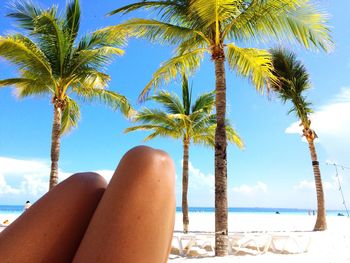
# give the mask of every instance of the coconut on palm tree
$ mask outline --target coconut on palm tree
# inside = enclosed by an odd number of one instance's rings
[[[256,88],[261,91],[267,83],[267,79],[273,79],[270,53],[265,50],[244,47],[255,41],[267,41],[273,38],[298,42],[307,48],[314,48],[328,49],[332,44],[328,28],[325,24],[327,19],[310,0],[159,0],[149,1],[145,0],[122,7],[111,12],[110,14],[122,13],[126,14],[143,8],[150,12],[154,12],[154,19],[132,19],[111,28],[117,32],[123,29],[128,29],[131,35],[148,39],[156,43],[165,43],[177,46],[174,57],[163,64],[154,74],[153,78],[146,86],[141,94],[142,99],[152,87],[156,87],[174,78],[181,72],[191,73],[198,69],[204,55],[208,53],[215,66],[217,123],[215,137],[215,211],[216,255],[221,256],[227,255],[228,251],[227,166],[226,150],[227,144],[225,124],[226,104],[226,89],[225,62],[242,76],[249,77]]]
[[[182,139],[183,143],[183,160],[182,183],[182,201],[183,223],[183,232],[187,234],[189,225],[188,206],[187,196],[189,176],[188,172],[189,154],[189,149],[191,142],[195,144],[200,144],[213,147],[215,146],[215,136],[216,116],[212,113],[215,102],[215,96],[213,92],[209,93],[205,93],[198,97],[192,105],[192,92],[190,91],[187,78],[183,75],[182,86],[182,101],[176,94],[172,94],[164,91],[150,98],[163,106],[164,110],[152,109],[145,108],[136,114],[135,121],[144,123],[143,124],[126,129],[126,132],[141,130],[151,131],[152,133],[144,139],[146,141],[159,136],[164,137],[168,137],[178,139]],[[242,141],[230,124],[226,122],[227,137],[229,142],[235,143],[240,148],[244,147]]]
[[[294,112],[301,122],[300,124],[303,128],[302,132],[308,143],[311,156],[317,195],[317,216],[316,223],[314,227],[314,231],[322,231],[327,228],[324,195],[320,170],[315,147],[314,141],[317,137],[316,133],[311,127],[311,121],[308,114],[312,113],[311,104],[303,94],[310,88],[311,84],[307,70],[301,62],[297,60],[295,54],[282,49],[273,49],[271,52],[273,57],[274,75],[280,80],[278,84],[272,82],[272,88],[281,99],[283,103],[289,102],[293,105],[288,113]]]
[[[14,3],[8,16],[15,19],[19,28],[28,34],[17,33],[4,36],[0,36],[0,56],[19,68],[19,77],[0,80],[0,87],[14,85],[20,97],[50,95],[54,111],[52,131],[50,187],[51,190],[58,182],[58,164],[60,148],[60,136],[76,125],[80,115],[79,107],[74,98],[88,101],[97,99],[116,109],[120,109],[126,116],[130,113],[131,108],[125,97],[117,93],[105,89],[110,79],[109,75],[100,70],[111,60],[114,55],[122,55],[124,51],[117,47],[124,43],[124,36],[117,37],[115,33],[112,42],[105,32],[99,30],[77,39],[80,22],[80,8],[78,0],[74,0],[67,3],[65,15],[60,15],[56,6],[47,9],[43,9],[29,2],[21,1]]]

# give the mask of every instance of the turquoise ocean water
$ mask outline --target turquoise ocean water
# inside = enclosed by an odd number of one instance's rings
[[[230,213],[238,213],[253,214],[257,213],[262,214],[271,214],[277,211],[281,214],[300,215],[307,215],[310,210],[312,213],[312,209],[307,209],[285,208],[263,208],[241,207],[233,207],[228,209]],[[17,216],[21,214],[24,210],[24,205],[0,205],[0,216],[3,217],[9,215],[13,216]],[[190,207],[188,212],[209,213],[213,213],[215,208],[208,207]],[[346,215],[346,211],[340,210],[327,210],[327,215],[332,216],[336,216],[340,213]],[[181,207],[177,207],[176,210],[177,212],[181,212]]]

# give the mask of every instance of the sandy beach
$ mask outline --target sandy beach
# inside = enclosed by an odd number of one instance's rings
[[[176,263],[181,262],[196,263],[213,262],[218,263],[241,262],[245,263],[252,262],[350,262],[350,218],[335,216],[327,216],[328,230],[323,232],[312,232],[316,217],[307,215],[257,214],[229,213],[229,231],[232,236],[239,234],[249,235],[253,234],[257,237],[264,235],[270,235],[274,237],[283,236],[284,238],[275,240],[276,244],[284,247],[283,251],[274,252],[270,248],[266,253],[255,255],[252,253],[242,253],[221,258],[214,257],[214,253],[209,251],[206,256],[192,257],[184,257],[171,254],[168,263]],[[214,232],[214,213],[190,213],[190,226],[191,234],[197,235],[204,232]],[[181,236],[182,222],[182,218],[181,213],[176,213],[175,234]],[[173,246],[177,248],[177,242],[173,241]],[[300,252],[303,248],[307,248],[307,252]],[[250,250],[254,253],[254,245]],[[290,236],[291,238],[285,238],[286,236]]]
[[[229,213],[229,236],[241,235],[249,237],[253,235],[256,239],[263,236],[284,237],[274,241],[277,251],[273,251],[270,247],[266,253],[259,254],[255,254],[256,251],[254,245],[248,249],[237,254],[224,257],[214,257],[214,251],[206,251],[206,255],[194,256],[181,256],[176,253],[170,254],[168,263],[178,263],[182,262],[193,263],[223,263],[240,262],[244,263],[257,262],[274,262],[278,263],[310,262],[332,263],[337,262],[350,262],[350,218],[337,216],[327,216],[328,230],[323,232],[314,232],[312,231],[316,218],[315,216],[286,214],[242,213]],[[207,242],[213,235],[215,218],[214,213],[208,212],[190,212],[190,232],[188,236],[206,237]],[[176,216],[174,236],[181,237],[182,223],[182,214],[177,211]],[[189,253],[190,255],[199,250],[194,245]],[[173,248],[178,249],[177,239],[173,239]],[[12,222],[15,218],[15,216],[7,216]],[[299,251],[307,248],[307,252],[301,252]],[[0,227],[0,232],[5,228]],[[213,243],[213,237],[211,241]]]

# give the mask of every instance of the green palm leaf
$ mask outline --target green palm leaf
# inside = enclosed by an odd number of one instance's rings
[[[212,111],[215,105],[215,92],[211,92],[209,93],[205,93],[199,96],[196,100],[192,107],[192,112],[196,112],[201,110],[205,112],[206,113],[208,113]]]
[[[284,103],[288,101],[292,102],[292,107],[288,113],[294,112],[304,124],[308,124],[308,116],[312,111],[311,107],[311,103],[306,100],[306,97],[303,96],[303,92],[310,88],[311,84],[307,70],[301,62],[297,60],[294,54],[283,49],[274,49],[271,50],[273,57],[274,73],[280,80],[279,84],[275,84],[271,85],[274,90]]]
[[[125,44],[127,36],[127,30],[121,30],[117,32],[107,29],[101,29],[78,39],[80,22],[80,6],[78,0],[67,0],[66,13],[60,13],[56,6],[46,9],[42,9],[28,1],[19,1],[12,5],[13,10],[7,15],[16,21],[21,29],[24,29],[24,33],[5,36],[0,36],[0,56],[11,62],[19,68],[19,77],[0,80],[0,87],[7,86],[15,86],[17,94],[21,97],[36,95],[49,95],[54,110],[52,134],[50,189],[57,184],[59,151],[60,136],[72,128],[77,126],[80,114],[78,105],[71,97],[76,97],[84,101],[100,101],[115,109],[119,110],[128,117],[132,117],[135,113],[125,97],[115,92],[106,90],[111,77],[103,72],[105,66],[111,61],[114,56],[124,54],[119,45]]]
[[[16,86],[17,88],[17,94],[19,97],[23,97],[37,95],[51,94],[50,90],[46,84],[39,79],[25,78],[12,78],[10,79],[0,80],[0,87],[12,86]]]
[[[125,132],[130,132],[140,130],[153,131],[145,140],[149,140],[159,136],[163,137],[180,138],[186,137],[191,140],[196,144],[200,144],[213,146],[215,139],[216,115],[210,113],[213,111],[215,100],[215,93],[213,92],[203,94],[198,97],[193,105],[191,105],[190,92],[188,86],[188,80],[186,75],[182,75],[182,92],[183,96],[182,100],[175,94],[163,91],[149,98],[148,100],[153,100],[162,106],[164,110],[158,109],[151,109],[145,108],[138,112],[133,120],[142,123],[141,125],[136,125],[126,129]],[[227,121],[229,129],[227,129],[229,141],[235,143],[240,147],[244,146],[239,137]]]
[[[259,90],[268,85],[268,80],[272,81],[276,81],[276,77],[273,75],[272,70],[273,68],[271,60],[271,56],[268,51],[250,48],[240,48],[232,44],[228,44],[227,47],[228,61],[231,68],[237,70],[239,74],[250,78],[255,87]]]
[[[66,101],[66,105],[62,113],[61,128],[61,134],[67,133],[68,132],[73,128],[77,126],[77,123],[80,118],[80,112],[78,104],[72,99],[68,97]]]
[[[164,91],[163,91],[158,94],[151,97],[150,99],[155,101],[163,105],[167,111],[168,112],[172,114],[183,114],[185,113],[185,109],[179,98],[176,94],[172,94],[168,92]]]
[[[264,38],[270,38],[287,39],[293,42],[295,39],[307,48],[316,47],[320,47],[325,50],[330,50],[333,45],[330,35],[330,31],[326,25],[327,21],[327,15],[319,10],[315,5],[311,4],[309,0],[256,0],[251,2],[247,8],[234,20],[225,28],[223,35],[230,39],[248,40],[252,38],[258,40]]]
[[[117,12],[126,13],[143,8],[148,8],[152,11],[157,11],[155,17],[160,23],[166,23],[168,28],[172,26],[186,28],[186,33],[174,31],[156,31],[160,28],[147,28],[147,22],[143,25],[140,19],[138,27],[148,31],[134,36],[156,40],[160,43],[178,44],[174,57],[162,65],[144,89],[140,95],[143,99],[151,87],[156,87],[173,79],[184,72],[189,75],[198,68],[201,61],[198,57],[185,62],[183,56],[201,50],[201,58],[205,51],[209,52],[215,65],[216,89],[217,100],[216,105],[218,127],[215,141],[216,169],[215,173],[216,183],[215,193],[216,223],[216,236],[215,253],[218,257],[227,255],[227,206],[226,163],[225,120],[226,90],[225,61],[229,62],[231,68],[237,70],[239,74],[249,77],[258,90],[272,82],[276,84],[276,77],[271,73],[272,67],[268,52],[259,50],[238,48],[235,43],[247,42],[251,40],[266,41],[273,39],[279,40],[284,39],[296,41],[308,48],[316,48],[327,49],[332,43],[326,23],[326,16],[307,0],[194,0],[165,0],[161,1],[143,1],[118,9]],[[184,142],[188,142],[188,134],[192,131],[188,129],[184,135]],[[200,120],[200,115],[198,111],[195,120]],[[184,226],[188,225],[188,216],[184,222]],[[234,43],[227,45],[227,41]],[[117,27],[120,31],[123,26]],[[161,32],[158,36],[154,34]]]
[[[192,51],[175,57],[167,61],[163,64],[161,66],[153,75],[153,77],[143,90],[139,96],[140,100],[144,100],[144,98],[148,96],[149,91],[152,87],[156,89],[158,87],[164,83],[167,83],[176,78],[178,74],[182,75],[184,73],[191,74],[199,67],[203,54],[207,50],[203,49],[197,49]]]
[[[62,76],[64,69],[65,62],[65,58],[69,58],[70,45],[68,32],[64,32],[62,29],[62,21],[55,17],[56,13],[56,9],[51,9],[48,11],[44,12],[36,18],[35,23],[34,31],[36,35],[40,38],[40,47],[44,52],[49,59],[52,65],[54,74],[57,74],[58,76]]]
[[[78,89],[75,89],[75,93],[76,93],[78,97],[84,101],[92,101],[97,100],[101,102],[102,102],[110,107],[115,110],[119,109],[126,117],[131,117],[134,113],[134,111],[128,101],[126,97],[115,92],[108,90],[93,88],[82,88],[82,87]]]
[[[236,17],[239,11],[239,7],[240,7],[243,1],[241,0],[196,0],[191,3],[190,8],[192,12],[201,19],[197,19],[196,28],[200,28],[202,29],[209,28],[213,28],[214,32],[215,45],[221,44],[221,27],[222,21],[231,20]]]
[[[20,70],[29,70],[43,73],[42,77],[47,78],[51,75],[51,70],[50,65],[47,61],[47,59],[41,50],[28,38],[24,36],[19,34],[14,35],[5,37],[0,36],[0,55],[7,60],[18,66]]]
[[[185,27],[178,26],[168,23],[161,22],[156,20],[148,19],[130,19],[130,20],[114,27],[110,27],[111,30],[117,31],[120,29],[126,29],[132,36],[141,37],[145,38],[153,42],[157,42],[162,41],[172,44],[178,44],[183,41],[183,39],[189,38],[194,36],[195,32],[192,30]]]
[[[177,1],[144,1],[142,2],[141,2],[130,4],[120,8],[114,10],[108,13],[107,15],[113,15],[119,13],[126,14],[130,12],[135,11],[139,9],[145,8],[146,9],[153,9],[157,10],[158,9],[162,9],[166,7],[173,6],[171,7],[178,5],[176,2]]]
[[[17,0],[19,1],[12,1],[10,4],[10,8],[11,12],[7,14],[7,16],[13,18],[17,23],[19,27],[26,30],[30,30],[30,31],[34,29],[34,22],[35,18],[39,16],[43,11],[39,6],[34,5],[30,2],[25,0],[21,1]]]
[[[77,0],[73,0],[69,2],[68,3],[66,9],[66,14],[65,27],[69,33],[70,37],[70,42],[73,44],[78,34],[78,32],[80,24],[80,8],[79,1]]]

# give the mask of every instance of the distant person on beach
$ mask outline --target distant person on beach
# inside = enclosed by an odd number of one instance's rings
[[[8,226],[10,222],[8,221],[10,220],[6,219],[1,223],[0,222],[0,226],[4,226],[2,227]]]
[[[26,202],[24,206],[24,210],[27,210],[30,206],[31,208],[31,204],[30,201],[26,201]]]
[[[28,263],[45,262],[101,263],[106,262],[141,263],[145,262],[160,263],[166,263],[170,250],[175,218],[175,173],[173,161],[165,152],[140,145],[132,149],[126,153],[120,162],[108,186],[104,178],[96,173],[89,172],[76,174],[63,181],[37,201],[23,214],[1,232],[0,237],[0,262],[24,262]]]

